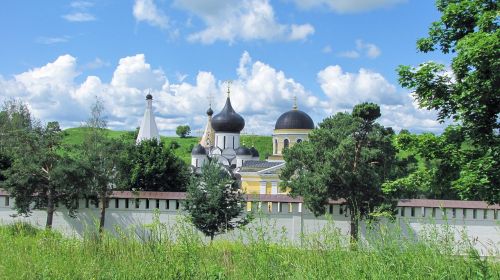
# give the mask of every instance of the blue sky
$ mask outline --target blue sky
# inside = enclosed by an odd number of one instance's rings
[[[0,46],[0,101],[10,98],[18,98],[28,103],[35,115],[44,121],[58,120],[64,127],[79,126],[87,117],[96,95],[105,102],[109,126],[114,129],[132,129],[139,125],[144,109],[144,96],[150,89],[154,97],[157,122],[162,134],[173,134],[177,125],[189,124],[195,133],[204,126],[209,95],[213,96],[214,112],[220,110],[224,100],[224,80],[233,80],[232,97],[234,108],[246,118],[245,133],[270,134],[279,115],[292,107],[293,97],[297,96],[300,109],[309,113],[316,122],[336,112],[349,110],[358,102],[369,101],[380,103],[382,110],[381,122],[398,130],[404,128],[417,132],[427,131],[440,132],[444,126],[435,121],[435,113],[418,109],[409,92],[398,85],[395,69],[400,64],[416,65],[424,61],[433,60],[447,64],[451,58],[438,53],[424,54],[416,52],[415,43],[418,38],[425,36],[429,25],[439,17],[432,1],[410,0],[251,0],[235,1],[159,0],[89,1],[6,1],[0,15],[0,34],[3,42]]]

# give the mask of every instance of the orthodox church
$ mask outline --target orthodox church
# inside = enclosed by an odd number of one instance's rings
[[[264,160],[260,160],[259,152],[253,147],[245,147],[240,140],[240,134],[246,124],[243,117],[235,111],[231,103],[229,87],[224,107],[216,116],[210,106],[207,112],[207,123],[199,144],[193,148],[191,155],[191,164],[194,171],[198,173],[209,157],[216,160],[221,164],[230,169],[241,178],[241,188],[248,194],[274,194],[283,193],[279,187],[279,171],[285,164],[282,153],[285,148],[291,147],[296,143],[308,140],[309,133],[314,127],[314,122],[308,114],[298,109],[296,102],[291,110],[282,114],[276,122],[272,137],[273,145],[273,154]],[[147,106],[137,139],[137,143],[144,139],[160,139],[152,110],[152,97],[149,93],[146,98]]]

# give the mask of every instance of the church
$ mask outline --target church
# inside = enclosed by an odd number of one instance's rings
[[[230,94],[229,87],[225,104],[219,113],[214,115],[211,105],[206,113],[207,121],[204,132],[198,145],[194,147],[191,153],[191,164],[194,172],[199,172],[209,157],[216,160],[225,167],[231,170],[241,178],[241,186],[243,191],[249,194],[277,194],[284,193],[279,187],[279,176],[280,170],[285,164],[282,153],[285,148],[291,147],[296,143],[308,140],[309,133],[314,127],[314,122],[308,114],[298,109],[296,101],[291,110],[283,113],[276,121],[272,137],[273,145],[273,153],[264,160],[260,160],[259,152],[253,147],[246,147],[240,140],[240,134],[245,126],[245,119],[236,112],[231,103]],[[160,139],[152,110],[152,97],[149,93],[146,97],[146,110],[142,121],[137,139],[137,143],[144,139]]]

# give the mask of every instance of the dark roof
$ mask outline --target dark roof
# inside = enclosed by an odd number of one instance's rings
[[[214,112],[213,111],[211,107],[209,107],[209,108],[206,113],[207,113],[208,116],[212,116]]]
[[[257,149],[255,147],[251,147],[250,150],[252,154],[253,157],[259,157],[259,153]]]
[[[212,127],[216,132],[222,132],[239,133],[245,127],[245,122],[242,116],[235,112],[231,104],[229,96],[226,101],[225,105],[221,112],[214,116],[211,121]]]
[[[206,155],[206,149],[200,144],[198,144],[198,145],[194,147],[191,153],[193,155]]]
[[[423,207],[446,208],[486,209],[493,209],[500,210],[500,205],[498,204],[489,205],[485,202],[481,201],[440,200],[433,199],[400,199],[397,205],[400,207]],[[186,198],[186,192],[164,192],[142,191],[137,192],[127,191],[113,191],[110,197],[113,198],[138,198],[161,199],[178,199],[182,200]],[[284,194],[249,194],[244,197],[249,201],[278,202],[304,202],[301,196],[294,198]],[[341,204],[346,202],[342,200],[329,200],[328,204]],[[9,196],[8,192],[0,188],[0,196]]]
[[[298,109],[294,109],[289,111],[282,114],[278,119],[275,125],[275,129],[314,129],[314,123],[310,116],[306,113]]]
[[[255,160],[246,160],[248,161],[244,161],[240,170],[240,172],[255,172],[269,168],[282,164],[282,162],[274,162]]]
[[[146,96],[146,100],[152,100],[153,98],[151,94],[147,94]]]
[[[236,151],[236,155],[252,155],[252,153],[250,149],[244,146],[240,146]]]

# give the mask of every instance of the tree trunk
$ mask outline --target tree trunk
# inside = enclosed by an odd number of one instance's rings
[[[47,196],[47,214],[46,225],[46,229],[50,230],[52,228],[53,220],[53,216],[55,211],[55,207],[53,194],[52,190],[49,189]]]
[[[351,209],[350,212],[350,241],[352,249],[357,243],[358,239],[358,228],[359,218],[356,211],[353,209]]]
[[[100,202],[101,202],[100,213],[100,220],[99,229],[99,233],[102,233],[104,228],[105,222],[106,204],[106,200],[107,200],[105,195],[101,195]]]

